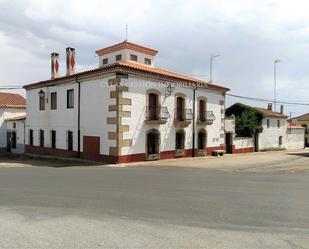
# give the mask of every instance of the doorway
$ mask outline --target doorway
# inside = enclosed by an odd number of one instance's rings
[[[233,153],[233,133],[226,133],[225,136],[226,149],[226,153]]]
[[[7,152],[11,152],[12,144],[12,132],[7,132]]]
[[[147,155],[148,159],[152,160],[157,159],[159,158],[160,148],[160,134],[158,130],[154,129],[151,129],[147,134]]]

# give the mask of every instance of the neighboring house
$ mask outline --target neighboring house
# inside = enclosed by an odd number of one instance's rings
[[[26,152],[68,156],[78,156],[88,159],[115,162],[127,162],[192,156],[194,151],[196,156],[202,156],[211,154],[213,150],[225,149],[224,123],[225,109],[225,94],[229,89],[155,67],[156,50],[125,41],[124,42],[96,51],[99,58],[99,68],[75,74],[75,50],[67,47],[67,72],[65,76],[59,76],[59,54],[52,52],[51,59],[52,68],[51,79],[31,84],[25,86],[27,93]]]
[[[300,116],[294,117],[291,121],[291,123],[297,126],[301,126],[305,128],[305,140],[304,142],[306,147],[309,147],[309,113],[307,113]]]
[[[287,140],[287,149],[301,149],[305,148],[305,142],[304,144],[305,136],[305,128],[302,126],[294,125],[289,123],[288,125]]]
[[[0,151],[6,151],[10,150],[12,141],[12,136],[16,135],[7,132],[7,124],[5,120],[10,118],[15,117],[26,114],[26,99],[20,95],[19,94],[9,93],[0,92]]]
[[[21,115],[16,117],[8,118],[6,120],[7,136],[8,138],[7,151],[15,153],[24,153],[25,151],[25,125],[26,115]]]

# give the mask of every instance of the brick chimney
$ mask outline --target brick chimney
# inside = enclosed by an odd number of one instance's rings
[[[59,71],[59,54],[54,52],[55,53],[51,53],[51,79],[54,79],[59,77],[60,76]]]
[[[284,110],[284,105],[281,105],[280,108],[280,114],[283,114]]]
[[[269,102],[268,107],[267,109],[271,111],[272,111],[272,103],[270,103]]]
[[[67,69],[66,74],[67,76],[75,74],[75,48],[68,47],[67,49],[66,47],[66,63]]]

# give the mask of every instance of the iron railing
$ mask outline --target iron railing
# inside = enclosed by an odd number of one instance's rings
[[[201,122],[213,122],[216,118],[213,112],[214,111],[206,111],[204,112],[199,112],[198,115],[198,120]]]
[[[169,117],[170,119],[170,114],[167,107],[157,106],[146,106],[146,112],[145,117],[146,121],[161,121],[166,122]]]
[[[191,109],[186,109],[178,110],[180,109],[175,109],[175,120],[178,121],[192,121],[193,117],[193,114]]]

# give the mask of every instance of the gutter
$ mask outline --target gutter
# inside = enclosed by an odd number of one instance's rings
[[[78,75],[76,75],[75,80],[78,84],[78,125],[77,123],[78,129],[78,158],[82,157],[81,156],[81,151],[80,147],[81,143],[80,138],[81,140],[80,135],[81,135],[80,128],[80,119],[81,115],[80,110],[80,103],[81,89],[81,85],[80,87],[81,82],[78,79]]]

